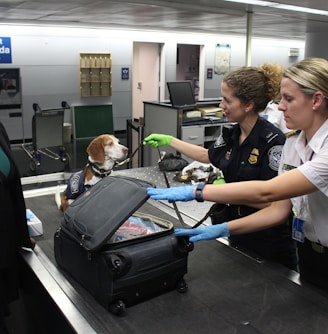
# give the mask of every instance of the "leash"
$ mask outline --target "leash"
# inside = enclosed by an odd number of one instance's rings
[[[178,242],[178,245],[183,246],[179,248],[184,251],[188,252],[192,251],[194,248],[194,244],[190,242],[188,237],[179,237],[177,238]],[[177,202],[172,202],[173,206],[179,221],[182,227],[190,226],[184,222],[176,203]],[[166,172],[163,170],[162,172],[164,177],[167,188],[170,188],[170,186]],[[159,158],[161,162],[162,161],[164,156],[162,158],[161,156],[159,148],[157,148],[159,154]]]
[[[193,229],[198,227],[206,220],[210,217],[210,216],[215,210],[218,205],[218,203],[214,203],[210,208],[208,212],[206,213],[202,219],[198,221],[199,222],[195,224],[192,228]]]
[[[141,147],[143,145],[143,141],[141,141],[141,142],[131,155],[131,156],[124,160],[115,164],[115,167],[123,165],[131,161],[134,156]],[[178,218],[180,223],[182,226],[186,226],[187,224],[184,222],[182,217],[175,202],[173,202],[173,206]],[[163,174],[167,188],[170,188],[170,185],[167,176],[167,175],[164,170],[163,173]],[[162,161],[162,159],[159,148],[157,148],[159,155],[160,161]]]
[[[187,225],[184,221],[177,206],[176,202],[172,202],[174,209],[181,225],[183,226],[187,226]],[[166,172],[163,170],[162,172],[164,177],[167,188],[170,188],[170,186]],[[157,148],[159,154],[160,160],[161,161],[163,160],[163,156],[162,158],[160,152],[159,148]]]
[[[114,167],[121,166],[128,163],[132,160],[134,156],[137,152],[142,146],[143,145],[143,141],[141,141],[141,142],[138,146],[130,156],[131,157],[129,157],[124,160],[120,162],[116,162]]]
[[[218,205],[218,203],[214,203],[210,208],[208,212],[193,226],[192,227],[192,228],[196,228],[200,226],[204,221],[206,221],[215,210]],[[189,225],[184,222],[180,212],[177,206],[176,202],[172,202],[173,206],[178,218],[181,225],[184,226],[188,226],[189,228]],[[167,188],[170,188],[170,186],[166,172],[163,170],[162,172],[164,177]],[[160,157],[160,161],[162,161],[162,160],[159,148],[157,148]]]
[[[201,220],[200,220],[191,228],[195,228],[199,226],[206,220],[207,220],[214,211],[218,203],[214,203],[211,207]],[[125,164],[131,161],[137,152],[141,147],[143,145],[143,141],[141,141],[141,142],[138,146],[128,158],[120,162],[116,162],[115,166],[120,166]],[[189,225],[185,223],[177,206],[176,202],[172,202],[175,211],[179,221],[182,226],[188,226],[189,228]],[[167,188],[170,188],[170,184],[166,173],[164,170],[162,171]],[[159,148],[157,148],[159,156],[160,161],[162,161],[164,157],[161,157],[161,154]]]

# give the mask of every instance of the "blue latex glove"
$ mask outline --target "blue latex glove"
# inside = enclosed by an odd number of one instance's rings
[[[175,235],[178,236],[189,236],[190,238],[190,242],[194,242],[202,240],[210,240],[222,237],[228,237],[230,236],[230,232],[228,228],[227,222],[224,222],[224,223],[200,227],[194,229],[190,229],[176,228],[175,231]]]
[[[195,197],[193,191],[195,187],[195,185],[190,185],[192,186],[180,186],[168,188],[147,188],[147,193],[150,197],[151,199],[158,200],[167,200],[171,203],[177,201],[190,201],[195,199]]]

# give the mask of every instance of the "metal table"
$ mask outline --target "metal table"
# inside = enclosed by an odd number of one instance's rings
[[[73,333],[103,333],[146,334],[177,333],[181,334],[206,333],[234,334],[277,333],[282,334],[303,333],[320,334],[328,332],[328,296],[311,286],[299,285],[298,274],[265,261],[259,262],[233,249],[224,242],[210,241],[196,243],[194,249],[189,255],[188,272],[185,278],[189,288],[185,295],[172,291],[133,306],[127,308],[125,317],[114,316],[105,309],[81,286],[56,266],[53,254],[53,234],[63,214],[57,210],[53,195],[54,189],[50,187],[47,195],[44,190],[42,195],[34,196],[29,190],[25,193],[27,206],[33,210],[43,223],[44,235],[38,238],[38,243],[35,252],[27,252],[23,254],[24,259],[62,314],[65,321],[69,323]],[[163,177],[155,166],[114,172],[113,175],[124,175],[140,178],[154,183],[159,187],[165,186]],[[186,223],[191,225],[197,222],[208,210],[210,203],[190,203],[179,203],[179,209]],[[164,215],[169,215],[176,225],[176,215],[171,205],[165,203],[150,201],[156,208],[160,208]],[[169,181],[174,175],[168,172]],[[48,333],[52,333],[49,326]]]

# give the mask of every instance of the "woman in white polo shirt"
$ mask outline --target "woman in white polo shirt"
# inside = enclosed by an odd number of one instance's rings
[[[259,115],[267,120],[273,124],[277,127],[286,135],[292,131],[292,130],[287,128],[283,113],[282,111],[278,109],[278,105],[276,102],[270,101],[264,111],[259,113]]]
[[[208,240],[238,234],[248,233],[280,224],[284,222],[293,206],[296,213],[293,224],[293,236],[298,242],[299,264],[300,277],[328,291],[328,61],[320,58],[307,58],[293,65],[285,71],[281,84],[281,100],[278,108],[283,111],[286,124],[288,128],[302,130],[287,138],[280,163],[279,176],[265,181],[250,181],[216,185],[206,185],[200,184],[189,186],[174,187],[167,189],[149,188],[148,193],[152,199],[173,201],[204,200],[222,203],[240,204],[263,203],[272,203],[271,205],[251,215],[217,225],[211,225],[194,229],[176,229],[176,235],[191,236],[190,241]]]

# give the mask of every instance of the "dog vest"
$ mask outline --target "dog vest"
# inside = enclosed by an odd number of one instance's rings
[[[83,171],[78,171],[71,175],[68,181],[67,189],[66,190],[66,194],[68,199],[76,199],[79,195],[85,191],[85,186],[83,180]]]

